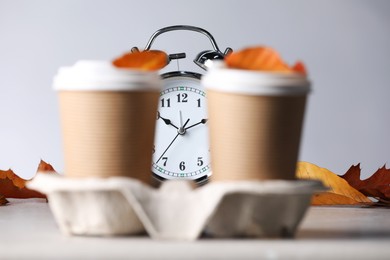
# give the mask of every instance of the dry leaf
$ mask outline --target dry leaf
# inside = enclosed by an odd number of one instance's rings
[[[314,194],[312,200],[311,204],[315,206],[334,205],[361,205],[362,203],[355,200],[351,198],[345,196],[330,192],[320,192]]]
[[[269,47],[257,46],[255,47],[251,47],[232,53],[225,58],[225,61],[228,67],[232,68],[241,69],[262,71],[281,72],[296,72],[306,74],[306,69],[302,62],[298,62],[293,66],[291,67],[285,63],[278,53],[273,49]]]
[[[340,176],[344,179],[353,187],[359,191],[367,196],[376,198],[376,199],[387,204],[390,204],[390,169],[388,169],[384,166],[380,168],[370,177],[364,180],[360,179],[361,170],[360,168],[360,164],[358,164],[350,167],[350,168],[344,175]]]
[[[303,62],[299,61],[297,62],[292,66],[292,70],[299,73],[306,75],[307,75],[307,71],[305,66]]]
[[[7,204],[8,203],[10,202],[4,197],[6,196],[0,195],[0,206],[3,206]]]
[[[325,186],[329,188],[329,191],[319,193],[313,196],[312,205],[342,205],[365,204],[369,204],[373,202],[363,194],[348,184],[348,182],[341,178],[339,176],[328,170],[307,162],[299,162],[297,166],[297,170],[296,174],[297,178],[302,179],[308,179],[321,180]]]
[[[148,50],[150,51],[135,52],[127,53],[113,61],[113,65],[120,68],[130,68],[144,70],[157,70],[161,69],[167,65],[169,60],[168,56],[165,52],[156,50]]]
[[[37,171],[38,172],[42,173],[49,172],[56,172],[52,165],[48,163],[44,162],[46,161],[41,160],[38,166]]]
[[[46,198],[45,195],[34,190],[28,189],[25,185],[27,180],[23,179],[18,176],[10,169],[5,171],[0,170],[0,193],[6,198]],[[41,172],[55,172],[53,167],[42,160],[39,165],[37,169]]]

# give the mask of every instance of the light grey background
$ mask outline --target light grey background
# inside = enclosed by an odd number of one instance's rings
[[[370,175],[378,168],[389,162],[390,150],[389,96],[390,92],[390,1],[332,1],[292,0],[280,1],[214,1],[201,0],[193,1],[165,0],[161,1],[122,1],[63,0],[59,1],[39,0],[34,1],[0,0],[0,169],[12,168],[16,173],[25,178],[32,177],[41,158],[50,163],[60,172],[63,167],[61,142],[56,93],[51,89],[52,79],[59,66],[70,65],[80,59],[100,59],[109,60],[136,46],[143,48],[153,32],[162,27],[178,24],[187,24],[202,27],[213,34],[221,49],[228,47],[239,49],[249,45],[263,44],[275,47],[290,64],[300,58],[306,63],[314,90],[310,96],[304,129],[300,160],[308,161],[342,174],[353,164],[361,162],[364,178]],[[187,52],[189,59],[180,63],[180,68],[190,70],[197,69],[190,60],[200,51],[212,48],[206,37],[188,32],[173,32],[159,37],[153,47],[172,52]],[[177,64],[173,63],[169,69],[176,69]]]

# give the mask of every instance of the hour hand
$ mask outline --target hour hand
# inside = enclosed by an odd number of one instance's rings
[[[163,117],[161,117],[160,112],[157,112],[157,114],[158,118],[162,119],[166,125],[170,125],[177,129],[180,129],[172,123],[171,120]]]
[[[207,124],[205,123],[209,120],[207,119],[202,119],[201,121],[190,126],[185,128],[185,130],[189,129],[200,124]]]

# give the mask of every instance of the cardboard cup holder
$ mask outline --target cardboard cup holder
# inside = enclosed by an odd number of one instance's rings
[[[200,187],[194,188],[189,181],[165,181],[160,188],[154,188],[135,179],[124,177],[94,178],[70,178],[59,175],[39,174],[27,184],[30,189],[36,190],[47,195],[50,207],[61,232],[70,235],[103,236],[134,235],[146,234],[155,239],[178,240],[195,240],[205,236],[219,238],[245,237],[256,238],[292,237],[310,204],[312,193],[325,189],[320,182],[307,180],[230,181],[216,181]]]

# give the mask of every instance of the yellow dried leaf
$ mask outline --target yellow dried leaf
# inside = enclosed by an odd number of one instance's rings
[[[326,192],[322,192],[317,194],[313,196],[312,205],[342,205],[365,204],[373,202],[369,198],[348,184],[348,182],[329,170],[307,162],[299,162],[297,166],[297,170],[296,174],[297,178],[302,179],[306,179],[321,180],[325,186],[330,189]]]
[[[318,192],[320,193],[315,193],[312,198],[311,204],[315,206],[334,205],[358,205],[362,203],[348,197],[334,193],[330,192]]]

